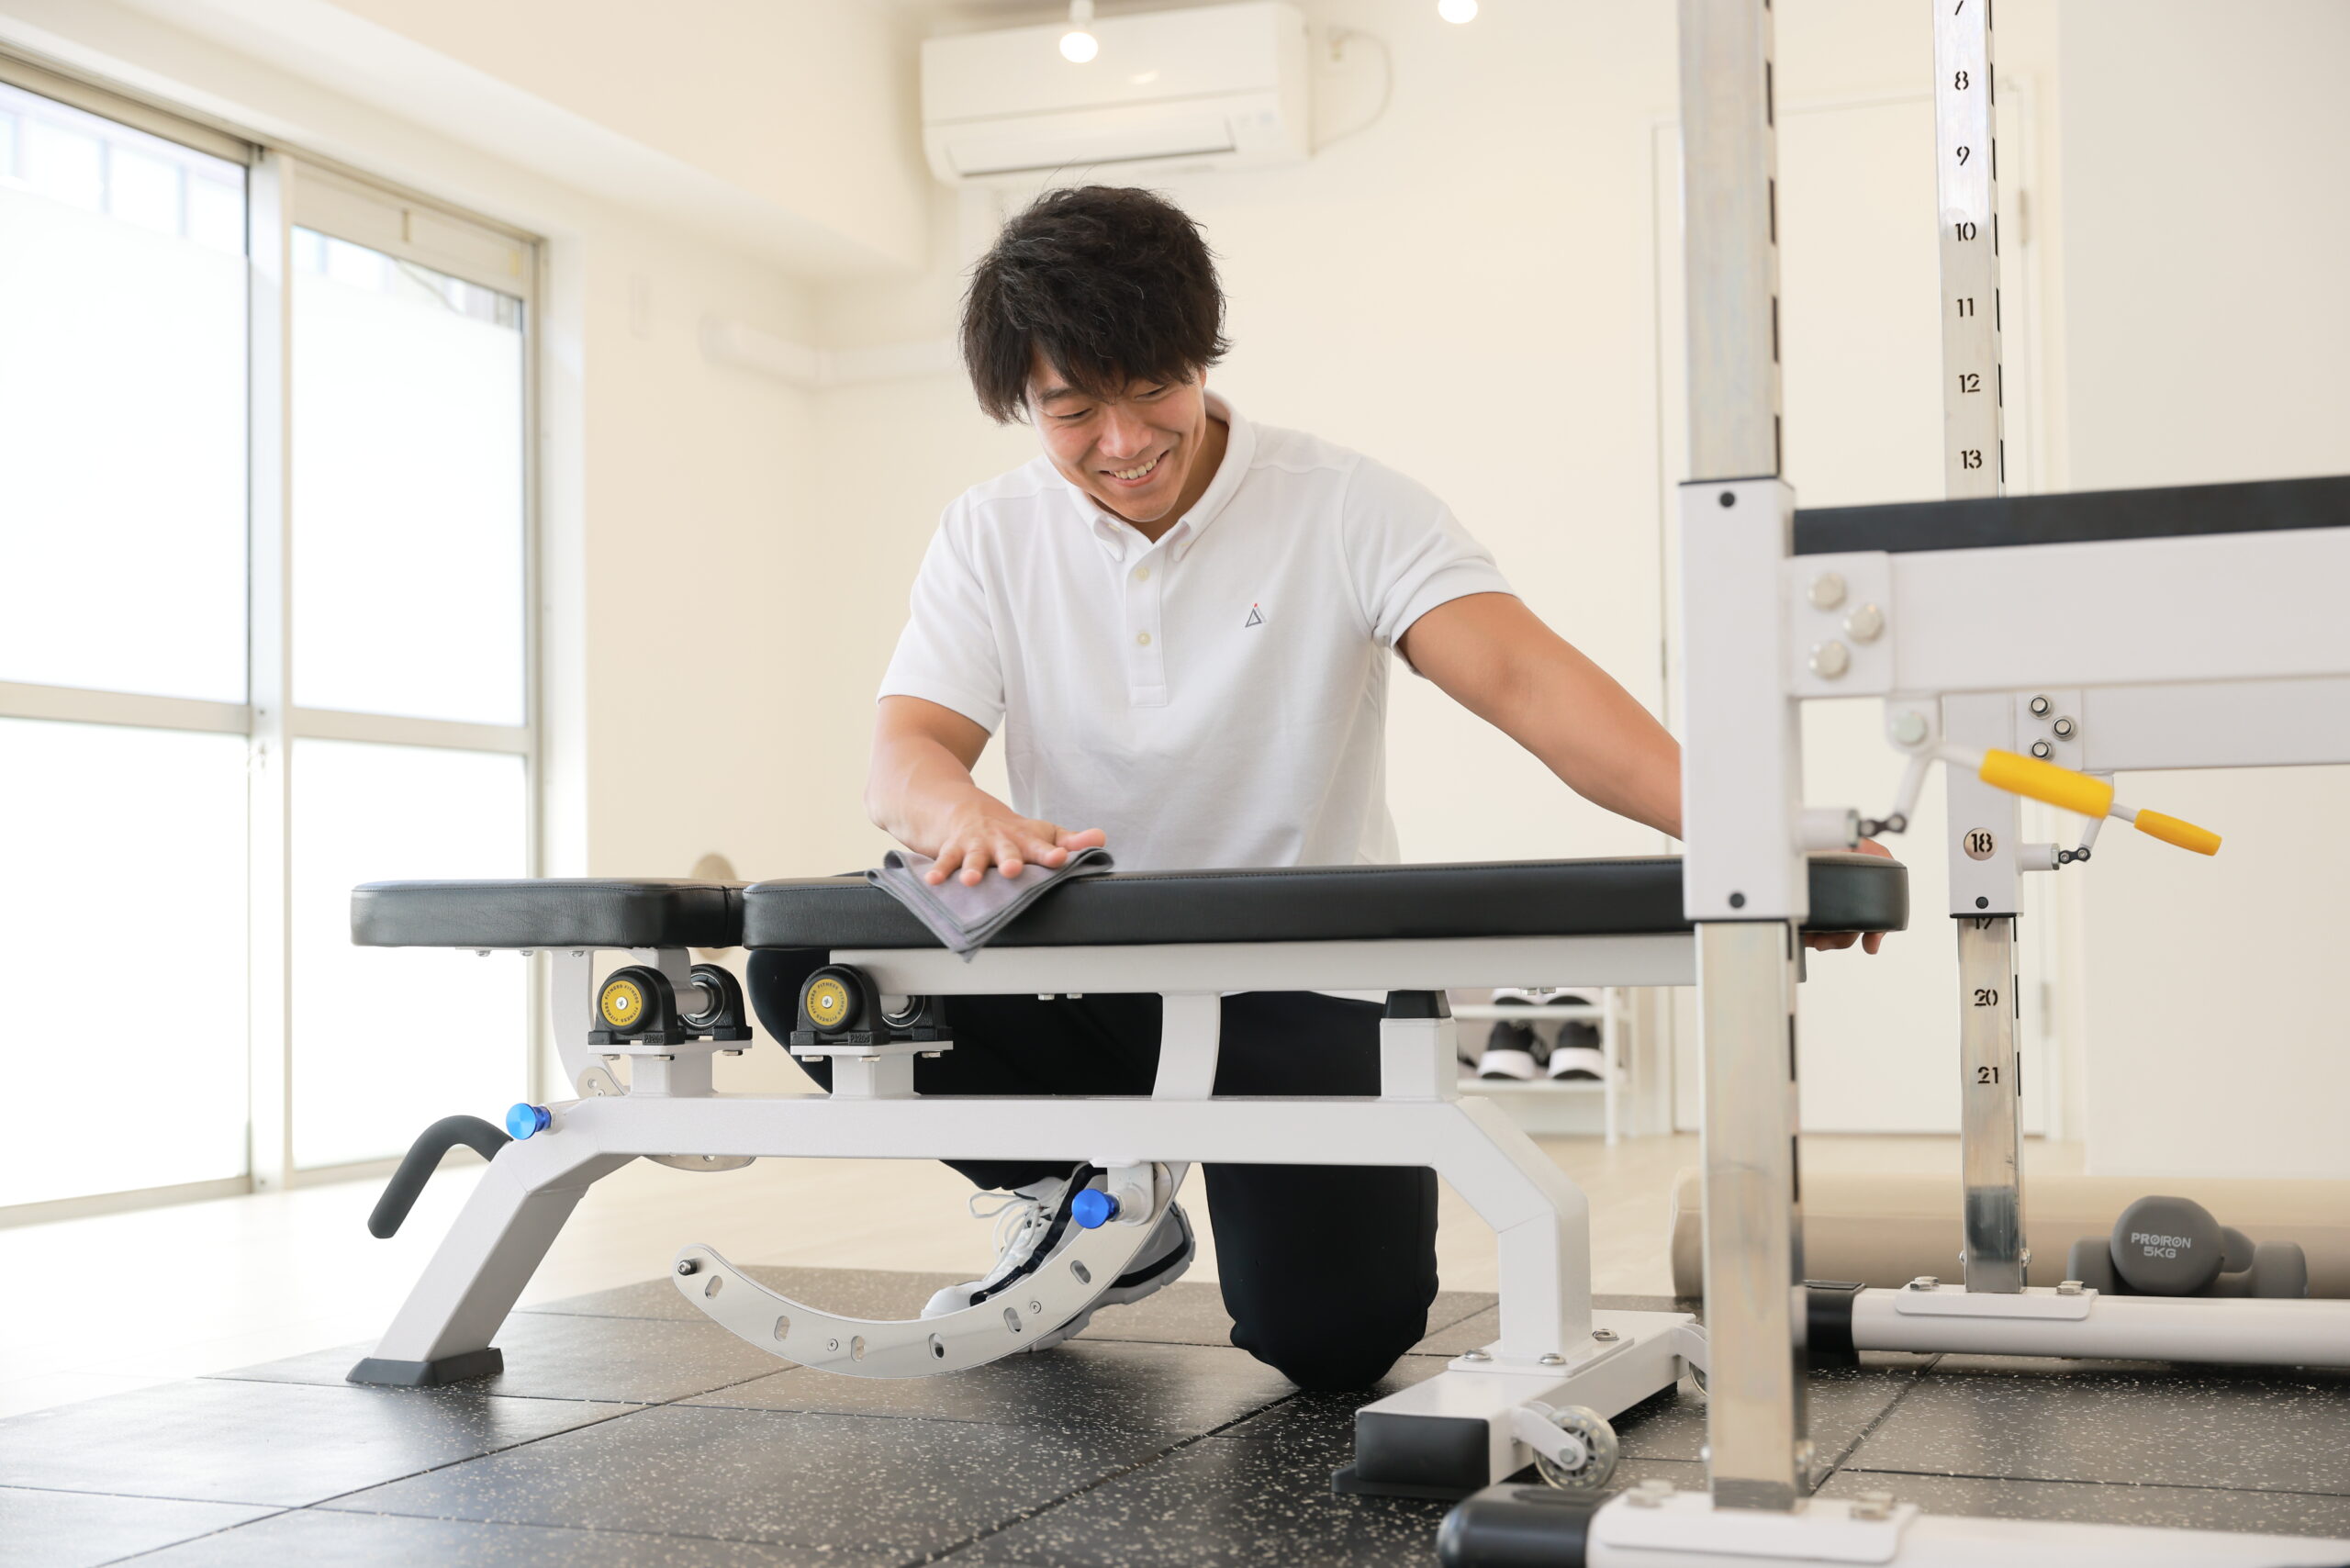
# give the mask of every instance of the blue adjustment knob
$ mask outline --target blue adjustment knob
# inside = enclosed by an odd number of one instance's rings
[[[536,1133],[546,1130],[551,1125],[551,1114],[547,1108],[519,1102],[509,1109],[505,1122],[508,1132],[516,1140],[527,1139]]]
[[[1089,1187],[1080,1192],[1072,1202],[1071,1214],[1080,1226],[1089,1229],[1096,1228],[1116,1216],[1119,1211],[1118,1202],[1113,1196],[1098,1189]]]

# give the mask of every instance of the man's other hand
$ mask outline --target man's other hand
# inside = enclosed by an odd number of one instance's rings
[[[1849,947],[1857,940],[1862,942],[1865,953],[1874,955],[1879,951],[1886,933],[1807,933],[1804,938],[1807,946],[1818,951],[1838,950]],[[1863,839],[1856,848],[1859,853],[1871,854],[1890,859],[1895,858],[1889,850],[1874,839]]]

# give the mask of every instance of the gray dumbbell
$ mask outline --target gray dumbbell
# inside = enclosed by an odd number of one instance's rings
[[[2068,1276],[2108,1294],[2298,1298],[2307,1295],[2308,1273],[2305,1255],[2298,1244],[2287,1242],[2255,1243],[2240,1230],[2221,1226],[2207,1209],[2187,1198],[2154,1195],[2139,1199],[2123,1211],[2108,1237],[2084,1238],[2074,1243],[2068,1257]]]

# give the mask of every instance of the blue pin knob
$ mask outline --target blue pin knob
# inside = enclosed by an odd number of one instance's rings
[[[517,1140],[526,1139],[542,1131],[547,1130],[551,1125],[551,1112],[545,1107],[520,1102],[509,1108],[505,1120],[507,1130]]]
[[[1071,1213],[1079,1226],[1087,1229],[1097,1228],[1118,1215],[1119,1207],[1116,1198],[1099,1189],[1089,1187],[1080,1192],[1073,1200]]]

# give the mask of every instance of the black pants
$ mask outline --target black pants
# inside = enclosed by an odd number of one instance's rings
[[[1225,1164],[1203,1168],[1232,1341],[1306,1389],[1354,1390],[1374,1383],[1426,1330],[1427,1312],[1438,1288],[1435,1252],[1437,1179],[1427,1168]],[[944,1014],[955,1044],[942,1058],[915,1061],[915,1089],[924,1095],[1147,1095],[1157,1073],[1161,1003],[1158,995],[1086,995],[1078,1000],[990,995],[947,998]],[[1303,992],[1258,992],[1225,998],[1215,1093],[1228,1095],[1376,1095],[1379,1092],[1377,1005]],[[750,955],[748,994],[764,1026],[779,1041],[795,1026],[799,987],[825,957],[820,952],[760,950]],[[949,1162],[981,1188],[1010,1188],[1068,1170],[1068,1161]],[[829,1061],[802,1064],[829,1088]]]

